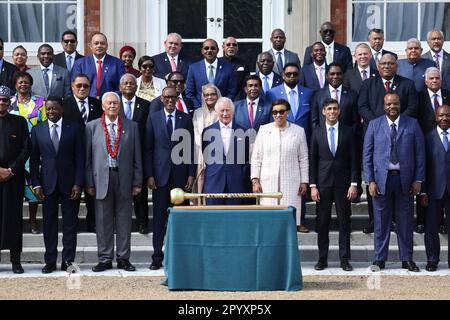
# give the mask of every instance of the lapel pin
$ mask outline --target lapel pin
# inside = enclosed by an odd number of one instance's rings
[[[135,107],[138,109],[139,109],[140,105],[139,104]]]

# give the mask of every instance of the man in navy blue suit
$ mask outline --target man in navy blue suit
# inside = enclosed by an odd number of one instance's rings
[[[371,48],[372,56],[369,63],[371,69],[376,70],[378,69],[378,63],[383,55],[388,53],[393,55],[397,59],[398,59],[397,55],[390,51],[383,49],[384,41],[384,32],[382,29],[374,28],[369,31],[368,38],[368,42]]]
[[[417,120],[400,113],[400,97],[395,93],[388,93],[384,98],[385,114],[375,119],[370,122],[365,136],[363,152],[365,181],[369,186],[369,193],[373,197],[374,215],[374,240],[375,248],[373,265],[383,270],[385,263],[388,257],[391,221],[394,209],[396,217],[400,259],[402,263],[402,268],[415,272],[420,271],[413,260],[414,198],[420,191],[422,183],[425,179],[425,158],[424,137]]]
[[[63,112],[63,104],[60,97],[48,97],[46,105],[46,113],[48,120],[40,123],[32,129],[31,135],[32,143],[32,151],[30,161],[31,174],[33,189],[39,200],[43,202],[43,215],[45,251],[45,264],[41,273],[50,273],[56,270],[58,235],[58,208],[61,203],[63,230],[63,246],[61,270],[66,270],[75,259],[77,226],[79,204],[78,200],[84,183],[85,159],[85,151],[82,127],[78,122],[67,122],[62,118]]]
[[[153,57],[155,63],[154,68],[154,76],[163,79],[167,79],[166,76],[170,73],[176,71],[181,72],[186,79],[187,77],[189,66],[189,61],[183,57],[180,53],[182,46],[182,37],[177,33],[170,33],[167,38],[164,42],[165,51]]]
[[[218,87],[221,92],[222,96],[234,99],[237,91],[236,79],[233,65],[232,65],[224,59],[218,59],[217,56],[219,48],[217,42],[212,39],[208,39],[203,42],[201,52],[204,58],[204,59],[192,64],[189,69],[186,87],[186,94],[188,98],[194,101],[194,107],[197,108],[201,106],[201,102],[202,86],[209,83],[212,83]]]
[[[311,64],[307,64],[302,67],[302,85],[315,91],[323,88],[327,84],[326,80],[327,66],[325,60],[326,50],[325,52],[325,47],[322,42],[317,42],[312,45],[312,49],[311,53],[313,62]]]
[[[369,46],[365,43],[360,43],[356,46],[354,55],[355,61],[355,67],[352,69],[347,71],[344,76],[344,80],[343,84],[357,93],[360,91],[363,81],[368,80],[369,78],[377,76],[378,72],[376,67],[374,68],[370,65],[370,61],[372,58],[371,50]]]
[[[148,187],[153,191],[153,242],[154,252],[150,269],[155,270],[161,268],[164,255],[162,251],[163,241],[166,232],[167,214],[167,209],[171,206],[170,201],[170,191],[174,188],[181,188],[189,192],[192,188],[196,174],[196,166],[193,159],[194,151],[194,145],[193,126],[191,118],[188,114],[176,110],[176,105],[178,94],[174,87],[166,87],[163,91],[161,98],[165,108],[150,114],[147,120],[146,128],[145,153],[145,169]],[[179,156],[183,159],[174,159],[171,157],[173,148],[182,146],[184,152]],[[177,143],[181,137],[182,141]]]
[[[71,75],[72,75],[72,82],[79,73],[85,74],[89,77],[91,84],[90,96],[100,99],[104,93],[111,91],[118,92],[120,79],[123,74],[125,74],[125,69],[123,61],[111,55],[107,54],[108,44],[107,38],[103,33],[97,32],[91,36],[91,40],[89,46],[93,54],[77,60],[74,63]]]
[[[233,122],[234,108],[233,102],[229,98],[221,97],[217,102],[215,108],[219,120],[210,126],[204,129],[202,135],[202,149],[206,168],[205,169],[204,193],[246,193],[251,192],[249,158],[249,139],[245,133],[244,128]],[[243,203],[243,199],[235,198],[229,199],[207,199],[207,205],[239,205]]]
[[[262,90],[261,95],[264,96],[270,89],[275,87],[283,83],[282,77],[273,71],[274,65],[274,60],[272,54],[269,52],[263,52],[258,55],[257,60],[257,65],[259,70],[255,75],[259,76],[262,82]]]

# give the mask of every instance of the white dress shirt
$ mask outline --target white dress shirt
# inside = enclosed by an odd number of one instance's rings
[[[225,154],[227,154],[229,148],[232,135],[232,121],[227,125],[223,124],[219,119],[220,131],[221,135]]]
[[[329,88],[330,96],[331,98],[336,99],[336,95],[335,90],[337,90],[337,94],[338,98],[337,100],[339,104],[341,99],[342,93],[342,85],[341,85],[337,88],[336,89],[330,85],[329,84]]]
[[[445,130],[443,130],[438,126],[437,125],[437,129],[439,136],[439,137],[442,143],[443,143],[443,139],[444,135],[442,134],[444,131]],[[450,141],[450,130],[445,131],[448,132],[449,134],[447,134],[447,139]],[[450,146],[450,143],[449,144]]]
[[[60,118],[56,123],[52,122],[53,121],[48,120],[48,124],[49,128],[50,137],[52,136],[53,126],[55,124],[57,125],[56,130],[58,137],[59,141],[61,138],[61,134],[62,128],[61,130],[62,122],[62,118]]]
[[[106,55],[106,54],[100,59],[98,59],[94,56],[96,55],[92,55],[94,62],[95,67],[96,65],[96,71],[98,74],[98,70],[99,66],[97,62],[99,60],[103,61],[102,62],[102,72],[104,67],[104,62]],[[96,85],[95,83],[92,85]]]
[[[171,62],[173,58],[174,61],[176,66],[178,66],[178,61],[179,55],[177,55],[173,57],[166,53],[167,56],[170,63]]]
[[[397,140],[398,140],[399,122],[400,116],[393,122],[386,116],[388,123],[389,132],[391,132],[391,126],[394,122],[395,123],[397,132]],[[396,164],[389,162],[388,169],[391,170],[400,170],[400,162],[399,162]],[[390,143],[390,139],[388,143],[389,151],[391,147]],[[398,146],[397,149],[398,151]]]

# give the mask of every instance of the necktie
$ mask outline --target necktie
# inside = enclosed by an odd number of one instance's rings
[[[334,99],[339,102],[339,91],[340,90],[336,89],[334,91],[333,89],[334,95]]]
[[[177,104],[177,108],[179,111],[184,113],[184,109],[182,104],[181,99],[182,98],[178,97]]]
[[[265,93],[270,90],[270,87],[268,81],[268,76],[264,76],[264,80],[263,87],[264,85],[263,89]]]
[[[398,159],[396,142],[397,138],[397,133],[396,124],[394,123],[392,124],[391,125],[391,133],[390,137],[391,141],[390,158],[390,162],[395,165],[396,164],[399,162]]]
[[[386,81],[385,83],[385,87],[386,93],[389,93],[390,91],[390,84],[391,82],[390,81]]]
[[[283,63],[281,55],[282,55],[281,52],[277,52],[277,61],[276,63],[278,67],[278,68],[280,75],[283,70]]]
[[[361,71],[362,75],[362,80],[364,80],[362,81],[367,80],[367,71],[365,70],[363,70]]]
[[[81,116],[83,120],[84,123],[88,122],[87,121],[87,114],[85,105],[85,101],[83,100],[81,100],[79,101],[80,105],[80,110]]]
[[[43,76],[44,82],[47,92],[49,91],[49,78],[48,73],[49,69],[48,68],[44,68],[46,69],[43,69]]]
[[[289,102],[291,106],[291,110],[294,117],[295,118],[297,114],[297,110],[298,106],[296,96],[296,92],[295,90],[291,90],[289,93]]]
[[[209,66],[208,78],[208,82],[212,84],[214,84],[214,71],[213,73],[214,66],[212,65]]]
[[[433,97],[433,102],[434,108],[435,114],[440,106],[438,99],[437,100],[438,95],[436,94],[434,94]]]
[[[102,62],[101,60],[97,60],[98,67],[97,70],[97,74],[96,91],[97,97],[100,97],[100,87],[101,83],[102,69]]]
[[[332,51],[332,47],[330,46],[327,47],[326,62],[328,65],[332,63],[333,61]]]
[[[435,54],[435,60],[436,66],[439,70],[440,69],[440,65],[439,60],[440,55],[439,54]]]
[[[171,67],[171,71],[173,72],[177,71],[177,67],[175,63],[175,61],[173,57],[171,57],[170,61]]]
[[[447,131],[443,131],[442,133],[443,137],[443,140],[442,140],[445,151],[447,152],[449,148],[449,142],[447,137],[448,133]]]
[[[110,123],[110,128],[109,132],[110,138],[111,151],[114,152],[116,147],[115,142],[116,144],[116,138],[115,125],[114,123]],[[117,164],[116,159],[109,156],[110,160],[110,167],[117,167]]]
[[[58,125],[57,124],[53,124],[52,127],[51,140],[54,147],[56,153],[58,153],[59,147],[59,139],[58,135],[57,130]]]
[[[171,138],[173,131],[172,114],[170,114],[169,113],[168,118],[166,125],[169,136]]]
[[[72,63],[72,58],[73,60],[72,56],[68,55],[67,58],[67,68],[69,72],[71,72],[73,64]]]
[[[132,120],[132,109],[131,107],[132,101],[127,101],[126,104],[125,117],[126,115],[127,119]]]
[[[334,127],[330,127],[329,129],[330,135],[330,150],[333,155],[334,157],[336,152],[335,139],[335,129]]]
[[[322,73],[322,68],[324,67],[319,67],[315,70],[317,70],[318,79],[319,79],[320,88],[323,88],[324,84],[324,79]]]
[[[254,103],[252,100],[249,104],[248,114],[249,114],[250,127],[254,128],[253,127],[254,110],[253,105],[254,107]]]

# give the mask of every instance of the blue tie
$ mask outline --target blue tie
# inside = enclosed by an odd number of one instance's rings
[[[127,118],[127,119],[132,120],[132,109],[131,107],[132,101],[127,101],[126,104],[127,108],[126,106],[125,114]]]
[[[335,129],[334,127],[330,127],[329,129],[330,133],[330,150],[333,155],[334,157],[336,152],[335,139]]]
[[[398,160],[396,140],[397,140],[397,135],[396,124],[394,123],[392,124],[391,125],[391,135],[390,137],[391,141],[390,158],[390,162],[395,165],[396,164],[399,162]]]
[[[291,111],[295,120],[295,118],[297,114],[298,106],[296,96],[296,91],[292,90],[289,93],[289,102],[291,106]]]
[[[281,74],[283,71],[283,64],[281,54],[281,52],[277,52],[277,56],[278,55],[276,64],[277,64],[279,71]]]
[[[67,58],[67,68],[70,73],[71,71],[73,66],[72,59],[73,59],[72,56],[68,55]]]
[[[270,87],[268,81],[268,76],[264,76],[264,78],[263,89],[265,93],[269,91],[270,89]]]
[[[167,117],[168,117],[167,124],[166,122],[167,129],[169,136],[170,140],[173,132],[172,113],[171,115],[170,113]]]
[[[210,65],[209,67],[208,80],[209,83],[214,84],[214,80],[215,80],[213,71],[214,67],[215,66]]]
[[[447,131],[443,131],[442,133],[443,137],[443,140],[442,140],[445,151],[447,152],[449,148],[449,142],[447,136],[448,132]]]
[[[46,69],[43,69],[43,76],[44,82],[47,92],[49,91],[49,78],[48,73],[49,69],[48,68],[44,68]]]

